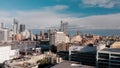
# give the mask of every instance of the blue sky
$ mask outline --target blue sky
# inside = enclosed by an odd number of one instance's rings
[[[120,12],[120,1],[118,0],[111,0],[111,1],[114,1],[119,2],[118,4],[111,7],[107,7],[103,6],[103,7],[93,6],[91,4],[92,7],[87,6],[88,4],[85,5],[82,0],[0,0],[0,10],[5,10],[9,11],[18,10],[24,10],[22,11],[27,10],[38,10],[48,6],[63,5],[65,5],[69,7],[67,10],[61,11],[64,13],[76,13],[80,14],[78,13],[82,14],[81,13],[88,16],[89,15],[96,15],[105,14],[118,13]],[[108,0],[109,2],[110,0]]]
[[[120,0],[0,0],[0,22],[4,22],[9,26],[11,25],[13,18],[17,18],[20,23],[24,23],[26,24],[28,28],[42,28],[54,26],[59,25],[60,20],[62,20],[66,21],[70,23],[70,25],[76,26],[82,28],[102,28],[119,29],[120,24],[119,23],[120,21],[118,17],[120,16]],[[106,18],[106,22],[105,20],[102,20]],[[109,23],[109,27],[108,25]]]

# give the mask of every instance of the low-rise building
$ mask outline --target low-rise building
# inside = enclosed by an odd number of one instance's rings
[[[120,66],[120,48],[105,48],[105,49],[98,51],[97,50],[96,63],[97,68],[119,68]]]
[[[54,33],[50,35],[50,45],[55,45],[56,46],[60,43],[64,43],[62,42],[66,43],[70,42],[68,35],[67,37],[66,34],[63,32],[54,32]]]
[[[96,47],[90,46],[71,46],[69,49],[69,60],[72,61],[76,61],[86,65],[95,65],[96,58],[95,60],[96,54]]]
[[[106,48],[106,44],[97,44],[96,47],[97,52],[98,50],[102,50],[102,49]]]
[[[109,47],[112,48],[120,48],[120,42],[115,42]]]
[[[82,41],[82,39],[80,35],[78,35],[71,38],[71,43],[78,43]]]
[[[17,58],[19,55],[19,50],[18,49],[14,49],[12,50],[10,45],[6,46],[2,46],[4,45],[0,46],[0,63],[2,63],[7,60],[14,59],[12,58]]]
[[[77,31],[77,35],[72,37],[71,39],[71,43],[78,43],[82,42],[82,38],[80,33],[81,32]]]
[[[70,43],[61,43],[57,45],[57,52],[62,51],[69,51],[69,47],[73,45]]]

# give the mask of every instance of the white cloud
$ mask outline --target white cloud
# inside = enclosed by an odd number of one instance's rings
[[[91,8],[91,6],[94,7],[99,7],[108,8],[112,8],[119,3],[116,3],[120,1],[118,0],[82,0],[82,3],[88,7],[90,6]]]
[[[23,12],[25,11],[18,12],[17,16],[16,17],[20,20],[18,21],[23,21],[20,23],[26,23],[28,25],[32,26],[32,28],[39,28],[48,27],[53,25],[57,25],[60,21],[62,18],[62,16],[65,16],[66,18],[66,15],[58,14],[54,12],[48,11],[41,11],[37,10],[39,11],[35,11]],[[30,26],[29,28],[31,28]]]
[[[15,12],[6,11],[0,12],[0,22],[3,22],[10,25],[11,24],[13,23],[13,18],[15,18],[20,22],[18,23],[23,23],[27,25],[28,28],[43,28],[53,26],[57,26],[59,25],[61,20],[64,20],[69,22],[70,24],[70,25],[83,28],[88,28],[88,29],[92,28],[96,29],[97,28],[117,29],[119,28],[120,30],[120,13],[116,14],[103,15],[93,16],[79,18],[77,17],[73,17],[72,14],[65,14],[57,13],[56,11],[50,10],[49,11],[45,9],[41,9],[43,10],[26,11],[13,11]]]
[[[57,5],[55,6],[51,6],[45,7],[42,9],[38,10],[24,11],[1,11],[0,14],[0,22],[4,22],[5,24],[9,24],[9,25],[13,23],[13,19],[15,18],[20,22],[18,23],[23,23],[27,25],[28,28],[42,28],[49,27],[53,25],[57,25],[60,21],[61,20],[65,17],[66,17],[70,16],[66,14],[61,14],[57,13],[58,9],[60,11],[64,10],[68,8],[68,6],[64,5]]]
[[[42,9],[47,10],[57,11],[64,10],[69,8],[69,6],[65,5],[57,5],[53,6],[49,6]]]
[[[120,13],[116,14],[114,14],[104,15],[92,16],[81,18],[76,18],[74,19],[73,17],[74,21],[70,21],[72,22],[70,23],[75,22],[73,23],[78,25],[76,26],[86,29],[120,29],[120,18],[119,20],[120,17]],[[71,20],[72,20],[72,19],[71,18]]]

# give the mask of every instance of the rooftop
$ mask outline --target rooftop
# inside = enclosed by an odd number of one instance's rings
[[[115,42],[109,47],[112,48],[120,48],[120,42]]]
[[[104,52],[109,52],[120,53],[120,48],[106,48],[100,51]]]
[[[65,61],[63,62],[58,64],[50,68],[95,68],[95,67],[84,65],[76,63],[78,62],[69,61]]]

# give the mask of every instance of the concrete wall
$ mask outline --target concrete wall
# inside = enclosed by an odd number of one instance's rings
[[[0,46],[0,63],[3,63],[5,60],[9,60],[10,58],[10,53],[11,47],[9,46]]]
[[[0,46],[0,63],[2,63],[7,60],[9,60],[15,58],[19,56],[19,50],[11,50],[11,46]]]

